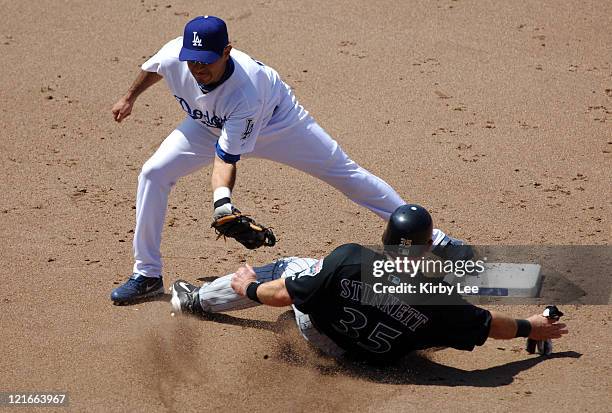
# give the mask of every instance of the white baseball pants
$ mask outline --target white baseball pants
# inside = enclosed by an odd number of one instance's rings
[[[214,158],[217,138],[192,119],[186,118],[163,142],[151,158],[145,163],[139,176],[136,206],[136,224],[133,243],[135,262],[132,272],[151,277],[160,277],[162,272],[162,262],[160,250],[162,233],[170,190],[180,178],[194,172],[211,163]],[[343,193],[354,202],[367,208],[386,220],[396,208],[406,203],[389,184],[358,165],[346,155],[337,143],[308,115],[306,118],[290,127],[272,134],[259,136],[253,152],[244,156],[267,159],[282,163],[307,173],[329,184]],[[434,230],[434,245],[441,241],[445,234],[438,230]]]

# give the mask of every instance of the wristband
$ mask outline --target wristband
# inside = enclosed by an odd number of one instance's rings
[[[214,202],[213,207],[215,210],[219,207],[226,204],[231,203],[231,199],[228,197],[224,197]]]
[[[257,290],[261,283],[260,281],[254,281],[249,284],[246,290],[246,295],[248,298],[261,304],[261,302],[257,296]]]
[[[227,187],[219,187],[213,191],[213,208],[216,209],[221,206],[231,202],[231,190]]]
[[[529,337],[532,328],[530,323],[528,320],[522,319],[516,319],[517,329],[515,337]]]
[[[227,187],[219,187],[213,191],[213,201],[216,202],[221,199],[224,198],[230,198],[231,196],[231,190]]]

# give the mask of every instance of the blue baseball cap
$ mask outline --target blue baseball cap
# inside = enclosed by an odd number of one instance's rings
[[[199,16],[188,22],[184,29],[183,44],[179,56],[179,60],[184,61],[196,61],[208,64],[213,63],[221,57],[224,49],[229,44],[226,23],[220,18],[213,16]]]

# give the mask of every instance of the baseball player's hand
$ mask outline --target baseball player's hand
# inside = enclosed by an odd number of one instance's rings
[[[531,331],[529,338],[537,340],[557,339],[568,333],[566,324],[560,323],[556,320],[547,318],[540,314],[531,316],[527,319],[531,324]]]
[[[231,280],[231,286],[238,295],[242,296],[246,296],[246,290],[250,283],[257,280],[256,275],[253,269],[250,265],[245,263],[245,265],[240,267],[234,274]]]
[[[120,122],[131,114],[134,102],[130,100],[123,96],[111,109],[116,122]]]

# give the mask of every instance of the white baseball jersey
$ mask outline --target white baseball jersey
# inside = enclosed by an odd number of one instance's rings
[[[204,93],[184,62],[178,58],[182,45],[182,36],[169,42],[156,54],[141,66],[143,70],[162,75],[181,108],[187,113],[186,119],[172,131],[143,167],[139,177],[136,205],[136,226],[134,232],[134,273],[152,277],[160,277],[162,271],[161,238],[170,190],[180,178],[190,174],[211,163],[215,155],[227,162],[235,164],[243,153],[250,157],[267,159],[293,167],[320,179],[340,191],[353,201],[369,209],[386,220],[396,208],[406,203],[387,183],[356,164],[298,103],[291,90],[280,78],[277,72],[236,49],[232,49],[223,81]],[[446,237],[442,231],[434,230],[434,246]]]
[[[258,136],[277,132],[294,124],[307,116],[307,112],[298,103],[289,86],[284,83],[276,71],[236,49],[232,49],[230,55],[234,65],[234,70],[230,77],[213,90],[205,94],[200,89],[197,82],[188,69],[187,62],[179,61],[179,55],[182,45],[182,37],[178,37],[165,45],[152,57],[141,66],[143,70],[157,73],[163,77],[183,110],[192,118],[203,126],[203,130],[218,137],[218,148],[227,154],[236,155],[252,152]]]

